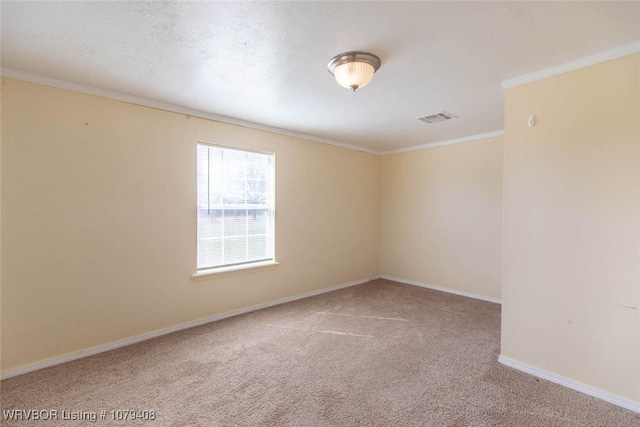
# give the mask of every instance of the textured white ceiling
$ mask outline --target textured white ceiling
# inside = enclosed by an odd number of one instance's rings
[[[134,95],[375,150],[391,150],[503,129],[503,100],[501,81],[640,40],[640,2],[631,2],[269,2],[2,2],[2,67]],[[382,65],[371,84],[354,94],[337,85],[325,67],[335,54],[350,50],[368,50],[382,58]],[[443,110],[459,116],[456,120],[429,125],[415,118]]]

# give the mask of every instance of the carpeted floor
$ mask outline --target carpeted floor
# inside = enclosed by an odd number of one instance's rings
[[[1,409],[58,409],[58,422],[10,422],[3,418],[2,425],[42,425],[269,426],[640,426],[640,415],[498,364],[501,306],[383,280],[377,281],[217,322],[3,381],[1,385]],[[155,411],[155,421],[113,421],[113,410]],[[67,418],[97,411],[97,422],[62,420],[64,409]],[[99,417],[104,409],[105,419]]]

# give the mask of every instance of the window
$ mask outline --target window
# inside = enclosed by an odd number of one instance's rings
[[[274,260],[274,155],[198,143],[197,153],[197,270],[205,270]]]

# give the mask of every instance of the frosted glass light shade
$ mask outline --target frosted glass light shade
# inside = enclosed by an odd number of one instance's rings
[[[345,88],[354,90],[366,86],[372,79],[375,71],[373,66],[367,63],[359,62],[354,62],[350,63],[346,63],[339,66],[334,70],[334,76],[338,84]]]
[[[372,80],[374,74],[382,64],[380,60],[376,55],[366,52],[356,51],[342,53],[336,56],[329,62],[328,67],[329,72],[333,75],[339,85],[355,92],[356,90],[365,86]]]

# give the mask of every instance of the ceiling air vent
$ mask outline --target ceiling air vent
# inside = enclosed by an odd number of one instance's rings
[[[418,118],[418,120],[428,123],[435,123],[452,119],[457,118],[455,115],[445,112],[439,112],[437,113],[432,114],[422,117]]]

